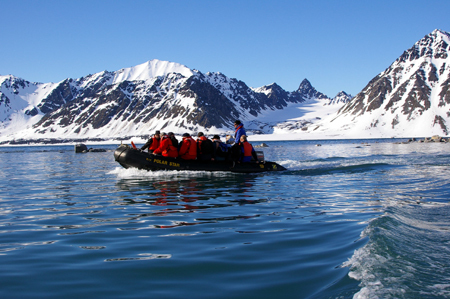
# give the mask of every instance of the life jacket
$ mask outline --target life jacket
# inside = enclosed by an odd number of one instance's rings
[[[242,135],[246,135],[245,129],[243,128],[243,124],[240,125],[236,128],[234,136],[235,138],[235,142],[238,143],[240,142],[240,138]]]
[[[176,147],[171,144],[170,144],[167,149],[162,152],[162,155],[166,157],[170,157],[174,158],[178,157],[178,151]]]
[[[156,150],[159,146],[160,144],[160,139],[159,141],[156,137],[152,137],[152,144],[150,145],[148,150],[151,151],[152,151]]]
[[[182,141],[182,145],[180,149],[179,154],[180,158],[188,160],[192,160],[196,159],[197,155],[197,148],[196,141],[191,137],[187,137]]]
[[[253,147],[249,142],[245,141],[246,142],[241,143],[243,148],[243,153],[244,157],[251,157],[252,155]]]
[[[169,157],[174,157],[172,158],[178,157],[178,151],[176,147],[174,145],[173,147],[172,141],[171,139],[167,137],[163,137],[160,143],[160,145],[153,153],[157,154],[161,154],[162,156]]]

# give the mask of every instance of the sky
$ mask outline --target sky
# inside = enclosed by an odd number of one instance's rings
[[[450,0],[374,0],[368,1],[332,0],[238,0],[21,0],[0,0],[0,75],[12,75],[34,82],[58,82],[68,78],[78,78],[106,70],[113,71],[137,65],[153,59],[175,62],[203,72],[220,72],[229,77],[241,80],[251,87],[261,87],[275,82],[287,91],[295,91],[303,79],[307,78],[317,90],[332,98],[341,90],[356,96],[371,79],[387,68],[406,50],[435,29],[450,31]]]

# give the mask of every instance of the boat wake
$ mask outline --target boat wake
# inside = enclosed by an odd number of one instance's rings
[[[390,163],[393,162],[385,159],[372,160],[374,159],[356,159],[340,157],[331,157],[331,158],[300,161],[291,160],[279,161],[276,162],[289,170],[282,174],[307,176],[328,175],[343,173],[360,173],[376,171],[386,171],[394,167],[400,167],[399,163]]]
[[[369,237],[369,242],[365,246],[355,251],[354,255],[342,266],[350,268],[349,276],[359,281],[361,289],[353,298],[416,298],[416,294],[421,294],[422,298],[428,298],[433,297],[446,298],[450,297],[450,279],[448,278],[450,253],[449,247],[450,241],[450,226],[446,220],[450,212],[450,205],[446,203],[431,203],[420,204],[408,202],[396,202],[395,206],[388,207],[382,217],[374,219],[362,233],[362,237]]]
[[[108,173],[109,174],[115,175],[120,179],[140,179],[142,178],[164,180],[175,179],[179,180],[184,179],[211,177],[226,177],[240,175],[235,173],[217,171],[215,172],[204,171],[172,170],[166,170],[152,171],[142,170],[135,168],[131,168],[125,169],[121,167],[117,167]]]

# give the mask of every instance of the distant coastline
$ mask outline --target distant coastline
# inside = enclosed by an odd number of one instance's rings
[[[428,143],[433,142],[446,143],[450,142],[450,137],[442,137],[437,135],[429,137],[417,137],[413,138],[405,137],[393,137],[389,138],[385,137],[363,137],[359,136],[354,138],[350,138],[345,136],[325,136],[322,138],[318,138],[318,136],[308,136],[311,137],[317,137],[315,138],[299,138],[304,136],[292,134],[264,134],[260,135],[250,135],[249,140],[254,143],[258,142],[283,141],[316,141],[339,140],[349,140],[375,142],[382,140],[385,142],[392,141],[392,143],[405,144],[416,142],[417,143]],[[124,143],[128,144],[132,141],[137,144],[144,144],[151,135],[140,135],[138,136],[110,137],[106,138],[46,138],[18,139],[0,142],[0,147],[15,146],[34,146],[57,145],[72,145],[81,143],[86,144],[103,144],[107,145]],[[181,135],[176,137],[180,139]]]

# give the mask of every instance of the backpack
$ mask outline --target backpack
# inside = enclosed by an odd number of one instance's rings
[[[201,145],[201,153],[204,154],[212,154],[213,152],[213,144],[211,140],[209,139],[205,139],[207,140],[202,140]]]
[[[227,157],[229,148],[225,143],[221,142],[217,142],[218,144],[218,146],[216,150],[216,155],[220,156],[221,157]]]

